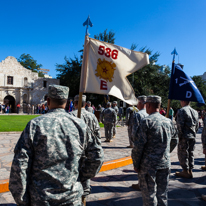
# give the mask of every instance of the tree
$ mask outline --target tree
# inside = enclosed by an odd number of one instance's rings
[[[25,53],[23,54],[17,59],[20,64],[24,67],[30,70],[32,70],[32,72],[38,72],[38,74],[40,77],[44,77],[44,74],[40,71],[39,70],[42,66],[42,64],[37,64],[37,60],[34,60],[33,57],[32,58],[30,54],[25,54]]]

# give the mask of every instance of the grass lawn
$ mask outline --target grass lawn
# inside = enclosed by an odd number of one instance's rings
[[[28,122],[32,119],[39,116],[40,115],[7,115],[0,115],[0,132],[4,132],[19,131],[23,131]]]
[[[6,132],[19,131],[23,131],[29,121],[34,118],[39,116],[41,115],[7,115],[0,115],[0,132]],[[100,128],[103,128],[104,126],[104,124],[99,122]],[[118,127],[120,126],[115,126]]]

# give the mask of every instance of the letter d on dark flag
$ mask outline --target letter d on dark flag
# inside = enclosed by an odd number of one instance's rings
[[[186,101],[190,101],[197,102],[201,104],[205,104],[204,100],[201,94],[193,80],[184,72],[180,66],[174,63],[172,65],[172,69],[170,82],[170,86],[169,95],[168,99],[181,100]]]

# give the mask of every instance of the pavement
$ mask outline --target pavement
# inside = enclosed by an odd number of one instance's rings
[[[87,200],[87,206],[101,206],[105,205],[110,206],[122,206],[135,205],[142,206],[142,199],[141,192],[133,190],[130,186],[133,184],[138,182],[137,174],[134,172],[132,164],[108,171],[101,172],[94,178],[91,181],[92,191]],[[201,135],[202,128],[198,130],[195,152],[195,167],[193,171],[194,179],[184,179],[175,177],[175,172],[181,170],[177,156],[177,150],[175,149],[171,154],[171,159],[172,165],[169,185],[168,200],[168,206],[202,206],[206,205],[206,202],[201,199],[201,194],[206,194],[206,171],[202,171],[201,166],[205,165],[204,156],[202,152]],[[105,155],[105,161],[107,161],[122,158],[131,155],[131,149],[125,147],[129,145],[127,130],[127,126],[123,127],[118,127],[116,137],[113,142],[109,143],[104,142],[104,130],[102,127],[100,130],[102,138],[102,145]],[[0,133],[0,180],[9,178],[9,174],[12,158],[13,160],[13,149],[21,133]],[[6,192],[4,193],[0,193],[0,206],[6,206],[16,205],[10,192]]]

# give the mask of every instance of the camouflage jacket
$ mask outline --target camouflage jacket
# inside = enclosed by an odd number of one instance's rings
[[[117,119],[117,116],[115,110],[110,107],[108,108],[103,110],[101,114],[101,122],[104,124],[111,123],[109,124],[116,123]]]
[[[133,118],[135,113],[139,111],[138,110],[136,107],[131,107],[133,106],[129,107],[126,109],[126,125],[128,125],[128,126],[133,124]]]
[[[140,110],[141,111],[135,113],[133,116],[132,136],[132,139],[134,142],[135,138],[135,136],[138,134],[136,134],[139,127],[140,123],[142,119],[148,116],[147,112],[146,114],[146,109],[144,109]]]
[[[93,177],[99,170],[102,164],[101,147],[91,138],[91,134],[87,131],[87,127],[83,120],[72,116],[65,112],[65,109],[57,109],[49,110],[47,114],[36,118],[30,121],[22,133],[18,141],[14,151],[14,157],[11,168],[9,188],[18,206],[19,205],[45,206],[56,205],[65,205],[70,204],[77,205],[78,202],[81,202],[81,197],[83,193],[83,189],[80,181],[84,181]],[[84,167],[82,165],[81,160],[84,153],[87,157]]]
[[[94,113],[94,111],[92,107],[87,107],[87,111],[91,113]]]
[[[134,168],[141,169],[150,168],[159,169],[170,168],[170,154],[173,150],[177,144],[178,140],[177,131],[173,124],[171,120],[163,116],[159,112],[155,112],[144,118],[141,122],[137,132],[134,143],[134,147],[132,151],[132,156]]]
[[[99,132],[100,128],[100,127],[97,119],[95,115],[90,112],[88,112],[85,108],[81,108],[81,119],[83,119],[85,123],[89,126],[89,128],[93,134],[97,139],[94,141],[98,141],[98,144],[101,145],[101,141],[100,130]],[[69,113],[69,114],[74,116],[77,117],[78,111],[79,110],[75,110]]]
[[[117,116],[119,112],[119,110],[117,106],[111,108],[114,109],[116,113]]]
[[[202,136],[201,134],[202,141],[203,149],[206,149],[206,117],[204,120],[204,126],[202,132]]]
[[[178,134],[179,138],[194,138],[196,137],[196,133],[198,129],[199,125],[198,112],[193,109],[189,106],[185,106],[180,109],[179,110],[177,114],[177,124]]]

